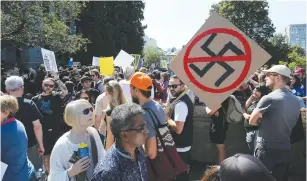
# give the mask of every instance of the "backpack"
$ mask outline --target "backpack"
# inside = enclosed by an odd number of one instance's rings
[[[235,124],[242,122],[244,119],[243,114],[244,112],[239,101],[238,101],[234,95],[230,95],[228,103],[228,107],[226,111],[223,111],[226,113],[225,116],[226,121],[230,123],[237,123]]]

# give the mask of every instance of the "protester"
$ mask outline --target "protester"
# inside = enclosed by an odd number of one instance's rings
[[[98,130],[100,135],[102,139],[106,139],[104,138],[106,135],[106,127],[105,116],[104,112],[107,108],[109,103],[109,98],[106,93],[105,91],[104,93],[98,96],[96,100],[95,109],[95,122],[94,127]],[[105,76],[103,82],[104,86],[105,86],[112,80],[114,80],[114,77],[109,76]]]
[[[154,120],[151,117],[149,112],[147,110],[143,115],[144,119],[146,122],[148,133],[147,138],[145,144],[145,150],[148,158],[151,159],[155,159],[157,155],[157,144],[156,133],[155,129],[154,122],[158,125],[162,125],[166,124],[165,115],[164,111],[160,104],[154,101],[150,98],[151,94],[152,84],[152,80],[149,76],[145,74],[140,72],[136,72],[132,77],[130,81],[130,87],[132,99],[133,102],[142,106],[142,108],[145,108],[150,110],[157,116],[158,120]]]
[[[168,91],[169,78],[169,74],[167,72],[163,72],[162,75],[161,84],[163,91],[163,93],[161,99],[162,103],[166,103],[168,98],[168,93],[167,89]]]
[[[121,87],[117,81],[113,80],[112,80],[108,82],[105,87],[106,91],[106,95],[108,96],[109,102],[108,109],[107,107],[106,114],[107,129],[106,148],[107,150],[112,146],[115,141],[114,137],[110,129],[110,117],[113,110],[118,106],[126,103],[126,100],[124,96],[123,91]]]
[[[94,89],[98,90],[101,94],[102,93],[104,92],[104,88],[103,83],[101,80],[100,72],[96,69],[92,69],[90,73],[91,73],[91,77],[94,83]]]
[[[43,81],[42,86],[43,92],[40,94],[32,98],[32,100],[36,105],[40,112],[42,116],[41,122],[43,127],[44,143],[45,152],[44,155],[44,166],[49,174],[50,155],[54,145],[59,137],[63,134],[64,130],[63,122],[62,120],[63,110],[61,107],[63,98],[67,95],[68,91],[66,87],[59,78],[58,74],[53,73],[53,78],[47,78]],[[54,92],[55,83],[57,83],[61,91],[62,92]]]
[[[15,115],[16,119],[20,120],[23,124],[27,133],[28,141],[28,146],[27,153],[30,160],[33,164],[36,170],[42,168],[42,159],[38,158],[43,155],[45,151],[43,141],[43,135],[42,126],[39,120],[43,118],[39,111],[34,102],[28,99],[22,98],[24,91],[24,83],[22,78],[18,76],[11,76],[6,79],[5,84],[6,90],[8,94],[17,98],[18,102],[19,108]]]
[[[95,167],[99,160],[101,160],[104,154],[103,146],[101,140],[97,131],[92,127],[94,123],[93,114],[93,107],[88,101],[84,100],[78,100],[71,102],[67,105],[65,110],[64,119],[67,124],[73,128],[67,132],[58,139],[53,149],[51,154],[50,173],[48,179],[50,181],[75,181],[75,176],[84,171],[86,171],[86,174],[89,179],[91,178]],[[69,161],[73,153],[78,150],[78,146],[82,143],[87,144],[89,149],[90,157],[86,157],[82,158],[74,164],[70,163]],[[92,154],[95,147],[97,155]]]
[[[261,86],[261,84],[257,86],[254,89],[252,94],[247,101],[246,100],[245,107],[246,113],[243,113],[244,119],[245,117],[244,125],[246,133],[246,141],[250,151],[251,151],[252,155],[254,153],[254,149],[256,141],[256,134],[258,130],[258,126],[254,126],[249,124],[249,121],[250,115],[256,107],[258,103],[261,98],[269,93],[269,89],[264,85],[262,84]]]
[[[91,78],[87,76],[83,76],[81,79],[82,90],[85,90],[89,96],[92,104],[94,105],[98,96],[100,95],[100,92],[98,90],[91,88],[91,83],[92,79]]]
[[[170,101],[170,103],[174,103],[174,107],[171,108],[172,112],[169,112],[169,117],[167,121],[172,131],[172,135],[177,148],[177,152],[178,152],[182,160],[188,165],[190,165],[191,157],[191,152],[190,152],[193,141],[193,120],[194,106],[190,98],[185,91],[185,86],[183,82],[174,74],[170,79],[168,87],[173,98]],[[187,171],[186,173],[176,176],[176,181],[185,181],[189,179],[189,175]],[[179,96],[184,93],[183,97],[179,97]]]
[[[291,79],[291,89],[293,94],[300,97],[304,97],[306,96],[306,92],[305,88],[302,84],[300,79],[298,75],[293,75]]]
[[[12,96],[6,95],[2,95],[4,96],[0,96],[1,116],[1,161],[8,166],[1,181],[35,181],[35,170],[33,164],[28,159],[27,154],[28,142],[25,128],[20,121],[16,120],[15,115],[18,110],[18,102],[16,98]]]
[[[86,90],[82,90],[78,92],[77,92],[75,96],[75,100],[84,99],[88,101],[88,102],[92,104],[92,101],[90,96]]]
[[[131,77],[132,77],[135,72],[134,69],[134,67],[130,66],[125,68],[123,74],[125,79],[124,79],[120,81],[119,82],[120,86],[121,86],[125,97],[128,103],[132,103],[130,91],[130,82],[129,82]]]
[[[124,104],[116,107],[113,111],[111,115],[110,128],[115,138],[116,142],[112,146],[106,153],[103,159],[97,166],[94,172],[93,176],[91,180],[94,181],[148,181],[148,176],[146,162],[146,156],[142,146],[145,143],[147,131],[146,124],[142,115],[143,111],[141,107],[135,104]]]
[[[261,99],[252,113],[249,120],[250,125],[259,126],[259,130],[254,155],[262,161],[262,162],[272,173],[272,174],[277,181],[282,181],[287,171],[289,161],[290,147],[291,149],[290,139],[291,131],[296,124],[300,114],[300,105],[299,101],[286,87],[287,83],[290,81],[291,75],[290,69],[284,65],[276,65],[267,70],[263,70],[266,74],[266,86],[273,90],[271,93],[261,98]]]

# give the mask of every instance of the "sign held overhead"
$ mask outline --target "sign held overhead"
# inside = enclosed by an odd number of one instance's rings
[[[121,50],[117,56],[114,61],[114,65],[124,68],[125,68],[129,66],[130,66],[134,59],[134,57],[127,53],[123,50]]]
[[[258,45],[230,22],[224,18],[213,12],[212,14],[198,31],[180,52],[172,61],[170,65],[172,70],[206,105],[212,109],[217,109],[221,103],[245,81],[249,77],[266,62],[272,57]]]
[[[58,72],[55,56],[54,52],[43,48],[41,48],[41,50],[43,61],[45,66],[45,70],[47,71],[54,72]]]

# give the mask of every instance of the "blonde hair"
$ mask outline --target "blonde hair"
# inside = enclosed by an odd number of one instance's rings
[[[82,108],[84,108],[84,105],[91,106],[92,106],[88,101],[88,100],[81,99],[70,102],[66,105],[64,115],[64,120],[66,124],[73,127],[74,126],[74,122],[79,118],[80,114],[81,112],[82,114]]]
[[[109,103],[109,107],[112,109],[119,105],[127,103],[126,102],[126,100],[124,96],[123,91],[121,87],[117,81],[113,80],[110,80],[106,85],[106,91],[111,95],[111,99]]]
[[[17,99],[15,97],[8,95],[2,95],[4,96],[0,96],[1,110],[2,113],[4,113],[8,111],[10,112],[10,116],[14,116],[18,110],[19,108]]]

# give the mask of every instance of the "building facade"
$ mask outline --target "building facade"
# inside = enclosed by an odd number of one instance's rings
[[[291,45],[297,45],[304,49],[306,53],[306,24],[291,24],[285,28],[285,32],[286,42],[287,43]]]

